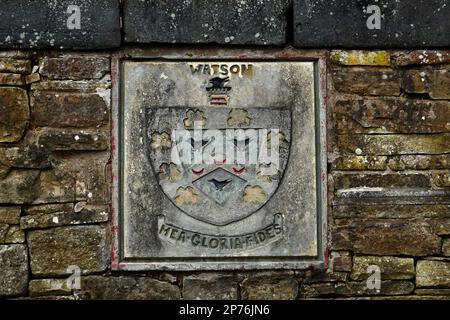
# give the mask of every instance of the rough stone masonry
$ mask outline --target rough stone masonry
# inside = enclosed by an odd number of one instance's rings
[[[387,1],[379,1],[377,7],[370,1],[342,1],[331,9],[318,0],[314,6],[305,1],[155,1],[101,1],[101,10],[91,1],[61,1],[60,8],[47,0],[39,9],[28,0],[0,0],[0,298],[5,299],[398,299],[450,299],[450,78],[449,7],[445,1],[399,0],[394,7]],[[326,61],[326,95],[327,217],[323,267],[285,270],[185,271],[118,271],[112,268],[114,234],[113,185],[112,154],[118,143],[112,139],[114,93],[116,89],[114,61],[119,57],[147,51],[163,59],[169,57],[238,57],[247,61],[269,53],[274,61],[287,61],[293,56],[324,56]],[[380,291],[367,287],[368,267],[377,265],[381,273]],[[80,270],[80,286],[74,286],[66,280],[74,274],[73,265]],[[119,21],[121,5],[123,26]],[[413,15],[424,10],[430,14]]]

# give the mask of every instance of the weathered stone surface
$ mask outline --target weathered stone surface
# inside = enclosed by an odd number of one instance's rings
[[[11,58],[24,59],[28,59],[32,57],[32,53],[31,51],[17,50],[5,50],[0,52],[0,57],[3,58]]]
[[[399,296],[381,296],[361,297],[339,298],[335,299],[338,300],[387,300],[391,301],[391,300],[395,301],[424,300],[450,300],[450,296],[438,296],[416,295],[401,295]],[[317,298],[311,300],[323,300]]]
[[[4,180],[0,180],[0,190],[3,190],[0,193],[0,203],[18,204],[27,203],[31,203],[35,198],[38,190],[36,186],[39,178],[39,170],[12,170]]]
[[[339,47],[350,48],[354,47],[365,48],[448,47],[450,43],[447,33],[450,28],[450,23],[447,18],[450,13],[450,9],[446,0],[399,0],[393,1],[387,0],[371,1],[367,0],[357,1],[299,0],[295,0],[294,5],[294,45],[301,47]]]
[[[164,300],[175,300],[180,299],[180,291],[177,286],[169,283],[146,277],[134,277],[126,276],[114,277],[92,276],[85,277],[82,277],[81,286],[81,291],[76,294],[83,299],[106,300]]]
[[[431,289],[417,289],[415,290],[415,294],[425,296],[430,296],[430,299],[434,299],[435,296],[449,296],[446,298],[450,299],[450,289],[440,289],[435,288]]]
[[[75,178],[71,175],[63,172],[59,172],[55,170],[44,170],[46,171],[41,171],[38,182],[35,186],[37,191],[34,195],[34,198],[32,202],[26,202],[26,204],[31,204],[54,203],[75,201],[76,195],[76,182]]]
[[[402,98],[392,98],[387,97],[378,99],[342,100],[337,101],[333,109],[337,125],[337,129],[339,134],[354,133],[438,133],[450,131],[450,102],[446,102],[442,101],[436,102],[424,100],[413,100]]]
[[[351,253],[346,251],[335,251],[331,253],[331,263],[333,272],[351,272],[353,264],[353,261]]]
[[[107,164],[110,158],[109,152],[97,152],[93,153],[88,153],[78,154],[80,153],[55,155],[53,156],[52,163],[56,171],[61,172],[61,175],[66,176],[72,176],[75,180],[76,188],[75,192],[77,201],[86,201],[87,203],[100,204],[105,204],[109,203],[110,179],[107,173]]]
[[[29,107],[28,96],[26,90],[18,88],[12,88],[0,87],[0,142],[15,142],[21,139],[28,125],[29,119]]]
[[[33,91],[31,98],[31,112],[32,124],[36,126],[51,127],[71,127],[84,128],[101,126],[109,123],[109,110],[108,103],[102,96],[95,94],[73,93],[65,93],[42,91]]]
[[[7,233],[10,226],[8,225],[10,224],[0,223],[0,240],[3,240],[5,237]]]
[[[296,298],[298,293],[298,282],[291,276],[281,276],[266,274],[264,275],[259,275],[247,278],[241,283],[241,291],[242,299],[251,300],[291,300]]]
[[[40,1],[24,0],[2,0],[2,9],[0,13],[0,48],[27,48],[90,49],[119,47],[121,38],[119,16],[119,0],[82,1],[78,0],[64,0],[55,2],[51,0]]]
[[[450,154],[445,154],[443,155],[407,155],[390,157],[388,163],[388,168],[395,171],[408,170],[418,170],[441,169],[450,169]]]
[[[424,220],[427,222],[432,226],[434,231],[437,235],[444,236],[449,236],[450,234],[450,219],[446,218],[442,219],[430,219]]]
[[[111,87],[111,83],[109,77],[105,76],[105,78],[100,81],[95,80],[91,80],[75,81],[69,80],[47,81],[43,81],[31,84],[31,91],[42,91],[65,92],[72,92],[95,93],[105,95]]]
[[[42,147],[38,145],[28,145],[21,147],[4,148],[0,148],[0,163],[7,166],[16,168],[33,169],[45,169],[50,167],[50,153],[47,149]]]
[[[434,184],[438,187],[450,187],[450,173],[446,172],[441,172],[443,173],[434,173],[432,179]]]
[[[232,275],[228,275],[208,273],[190,276],[185,276],[183,280],[183,299],[190,300],[234,300],[238,298],[238,279]]]
[[[24,243],[25,241],[25,234],[18,225],[16,225],[0,224],[0,244],[9,244]]]
[[[332,164],[332,169],[337,170],[349,171],[358,170],[379,170],[381,171],[386,170],[387,166],[386,161],[387,163],[387,156],[347,156],[345,157],[340,157],[334,160]]]
[[[47,214],[36,214],[23,217],[20,222],[21,227],[23,230],[32,229],[37,229],[70,225],[77,225],[95,223],[99,223],[108,221],[109,215],[107,207],[86,207],[78,213],[73,211]]]
[[[68,296],[54,295],[56,296],[39,296],[25,297],[21,297],[13,299],[11,300],[15,300],[22,301],[20,300],[29,301],[70,301],[79,300],[76,298],[78,297],[66,295]]]
[[[436,204],[450,204],[450,190],[442,189],[432,190],[434,189],[412,188],[390,188],[376,187],[372,188],[360,187],[361,188],[340,189],[336,191],[333,201],[333,206],[352,206],[364,204],[365,205],[413,205]]]
[[[92,129],[80,130],[68,129],[64,130],[60,129],[49,129],[47,128],[42,130],[39,137],[39,143],[51,150],[61,151],[74,150],[78,151],[85,150],[87,151],[92,150],[107,150],[109,145],[109,132],[104,130],[96,130]]]
[[[434,50],[416,50],[411,52],[402,53],[395,57],[394,61],[396,65],[401,67],[405,66],[418,65],[430,65],[443,64],[450,63],[450,51]]]
[[[231,44],[280,45],[286,43],[287,13],[289,2],[285,0],[270,1],[266,0],[259,1],[251,0],[240,1],[236,0],[226,1],[213,1],[207,0],[176,2],[164,2],[153,0],[143,1],[125,1],[124,6],[124,24],[125,42],[140,43],[208,43]]]
[[[22,295],[26,294],[28,282],[28,260],[27,249],[25,245],[16,245],[0,245],[0,297],[9,297]]]
[[[430,177],[425,174],[418,174],[414,173],[410,174],[380,174],[376,173],[370,174],[349,174],[334,174],[333,178],[335,189],[342,189],[362,187],[369,188],[373,187],[394,188],[416,188],[421,187],[426,188],[431,187]]]
[[[13,73],[26,74],[31,73],[31,61],[29,60],[18,59],[12,58],[0,58],[0,72],[3,73]]]
[[[350,93],[371,96],[400,96],[400,78],[396,70],[385,68],[377,68],[377,69],[357,67],[353,67],[351,68],[334,68],[332,72],[334,87],[337,91],[344,93]]]
[[[6,178],[6,177],[9,173],[11,169],[10,167],[5,165],[1,163],[0,164],[0,179],[2,179]]]
[[[442,250],[442,254],[445,256],[450,256],[450,238],[445,238],[447,239],[443,239]]]
[[[11,170],[4,180],[0,180],[0,187],[4,188],[5,192],[0,193],[0,203],[21,204],[32,204],[72,202],[78,199],[83,200],[88,200],[92,203],[107,203],[109,183],[105,167],[110,155],[106,153],[98,154],[67,155],[55,156],[52,160],[53,170]],[[61,163],[61,157],[74,160]]]
[[[407,281],[396,281],[389,280],[385,281],[381,281],[380,291],[378,292],[374,289],[368,289],[366,281],[361,282],[331,283],[303,284],[300,289],[300,293],[301,297],[321,297],[352,296],[389,295],[404,295],[411,294],[414,290],[414,283]]]
[[[0,207],[0,223],[9,224],[19,224],[20,222],[21,208],[19,207]]]
[[[76,226],[70,227],[53,228],[46,230],[35,230],[27,233],[27,241],[29,245],[31,270],[34,276],[53,276],[70,274],[67,269],[70,266],[75,265],[81,268],[82,274],[87,274],[104,271],[108,267],[110,251],[107,228],[104,226]]]
[[[9,73],[0,73],[0,85],[11,86],[23,86],[26,84],[24,75]]]
[[[394,134],[390,135],[340,135],[338,139],[338,145],[342,152],[361,155],[394,155],[417,154],[435,154],[450,153],[450,134],[435,134],[431,135],[423,134],[401,135]]]
[[[388,256],[379,257],[377,256],[355,256],[353,260],[353,269],[351,275],[352,280],[366,280],[372,274],[367,272],[369,266],[374,265],[378,266],[380,268],[382,280],[396,280],[411,279],[415,277],[414,258],[404,258]]]
[[[27,85],[38,82],[41,80],[39,73],[33,73],[31,74],[26,76],[25,78],[25,82]]]
[[[390,66],[390,53],[387,51],[373,51],[351,50],[333,50],[330,55],[332,62],[340,65],[353,66]]]
[[[259,269],[263,260],[265,268],[301,268],[307,264],[316,265],[321,261],[317,223],[317,146],[315,142],[317,120],[314,105],[314,65],[309,62],[251,62],[251,67],[240,62],[218,62],[210,66],[208,62],[189,63],[184,62],[124,61],[122,67],[125,112],[120,120],[123,134],[115,138],[119,149],[123,151],[122,165],[119,171],[119,193],[123,195],[123,255],[113,267],[118,270],[130,268],[178,270],[233,269]],[[200,163],[201,175],[196,177],[191,164],[171,165],[170,148],[172,141],[169,134],[175,127],[190,127],[195,118],[205,124],[204,129],[230,129],[281,128],[280,167],[273,175],[264,177],[255,164],[246,163],[246,175],[238,176],[232,160],[224,165]],[[217,81],[208,70],[212,71],[221,65],[230,70],[230,90],[225,89],[229,96],[227,109],[206,107],[216,99],[208,84]],[[275,295],[281,295],[276,284],[269,282],[260,288],[270,296],[272,288]],[[285,280],[282,286],[293,286],[292,281]],[[240,76],[236,74],[238,68],[246,73]],[[231,186],[221,191],[220,184]],[[254,70],[252,77],[248,75],[250,69]],[[298,160],[288,162],[288,152],[290,158]],[[278,230],[282,219],[283,229]],[[287,291],[287,296],[292,296],[292,291]],[[282,171],[284,179],[278,179]],[[176,81],[185,78],[190,81]],[[186,259],[192,259],[188,265]]]
[[[414,70],[409,70],[405,71],[402,80],[402,87],[406,92],[411,93],[416,93],[420,94],[427,93],[433,99],[450,99],[450,71],[447,69],[436,69],[424,68],[426,69]]]
[[[33,215],[48,214],[61,212],[72,211],[74,210],[74,206],[73,203],[63,203],[59,204],[46,204],[31,206],[25,206],[23,209],[24,214],[27,215]]]
[[[445,204],[413,205],[386,205],[388,204],[372,205],[357,204],[350,206],[345,205],[333,207],[333,218],[340,218],[350,217],[359,218],[383,218],[400,219],[423,218],[450,218],[450,206]]]
[[[67,279],[40,279],[38,280],[32,280],[30,281],[28,289],[30,296],[42,296],[63,295],[69,295],[73,292],[68,286]]]
[[[441,247],[441,241],[439,237],[435,235],[429,224],[415,220],[383,220],[370,220],[358,221],[348,225],[333,227],[331,234],[331,248],[334,250],[348,250],[360,254],[387,255],[402,255],[423,256],[435,254],[439,254]]]
[[[416,285],[418,288],[427,287],[433,287],[450,288],[450,262],[441,261],[423,260],[418,260],[416,268]]]
[[[99,79],[101,78],[110,71],[110,63],[109,58],[105,57],[91,56],[62,56],[64,57],[52,58],[45,57],[41,60],[39,73],[47,79],[54,80],[67,80]]]
[[[302,279],[302,283],[311,284],[311,283],[334,282],[345,282],[349,281],[349,273],[345,272],[330,272],[327,270],[307,270],[303,275]],[[301,275],[304,272],[300,272]]]

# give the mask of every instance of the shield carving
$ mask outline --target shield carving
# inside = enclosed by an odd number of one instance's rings
[[[147,119],[148,156],[163,192],[182,212],[196,219],[212,225],[221,226],[243,219],[261,209],[276,192],[281,181],[288,161],[291,135],[291,108],[279,107],[275,108],[255,107],[245,109],[221,107],[188,108],[184,107],[153,108],[148,112]]]

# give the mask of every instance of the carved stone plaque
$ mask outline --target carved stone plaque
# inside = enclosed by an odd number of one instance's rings
[[[322,262],[322,243],[321,168],[320,115],[317,96],[315,62],[173,61],[169,62],[124,60],[121,64],[121,94],[118,115],[118,195],[119,263],[112,268],[137,270],[152,269],[193,270],[208,269],[297,268]]]

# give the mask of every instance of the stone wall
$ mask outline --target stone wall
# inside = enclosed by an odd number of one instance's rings
[[[111,263],[111,59],[116,52],[0,51],[0,271],[0,298],[28,299],[275,299],[347,298],[356,299],[450,299],[450,51],[419,50],[413,51],[378,51],[328,50],[328,186],[330,207],[328,211],[328,238],[325,270],[188,272],[112,272]],[[381,291],[367,289],[368,265],[377,265],[381,270]],[[81,268],[81,290],[68,289],[66,279],[71,275],[73,264]]]

